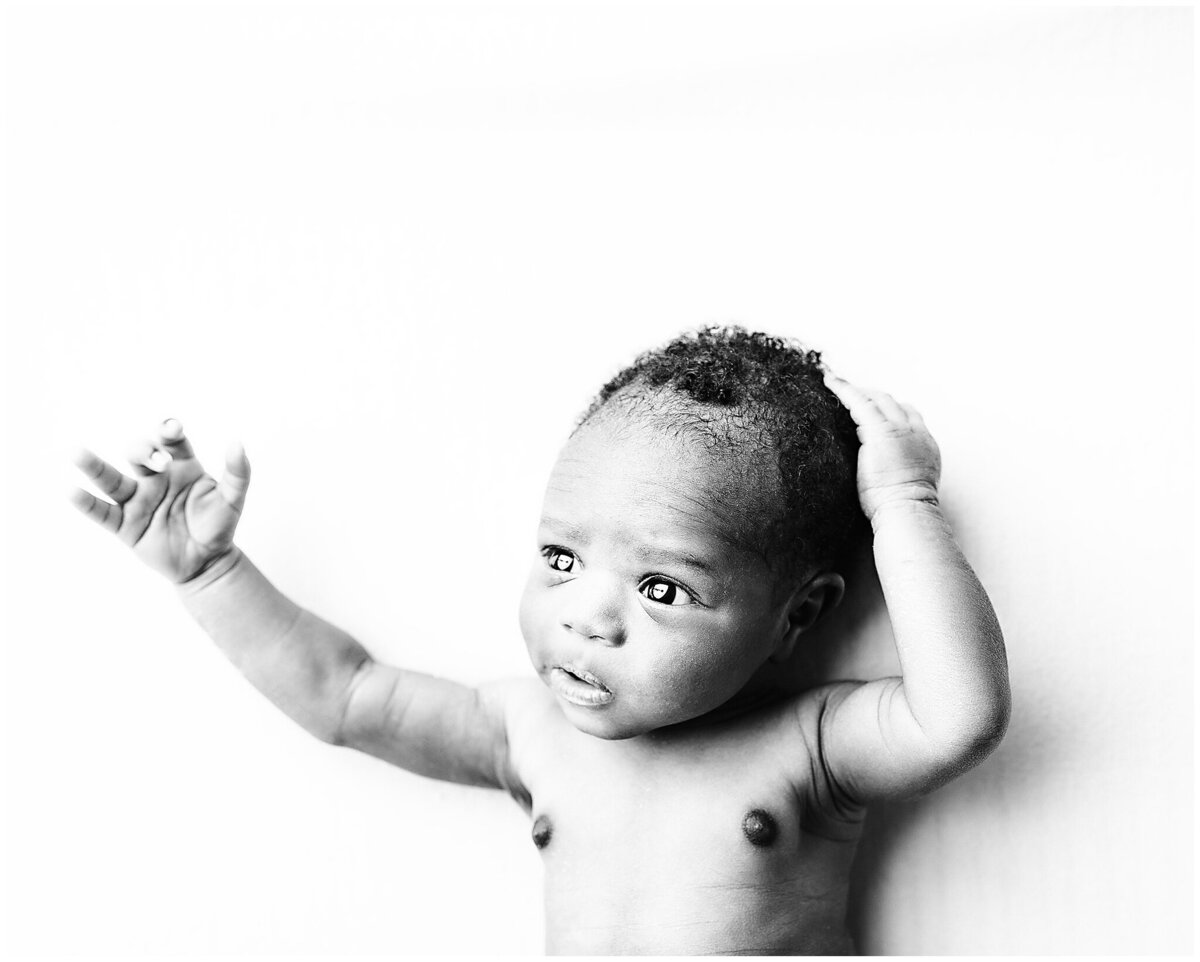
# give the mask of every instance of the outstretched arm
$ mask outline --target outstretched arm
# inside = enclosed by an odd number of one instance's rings
[[[466,784],[508,788],[503,685],[492,685],[474,689],[455,682],[382,664],[350,635],[284,597],[246,557],[236,550],[227,562],[213,568],[210,575],[179,587],[186,608],[251,683],[301,726],[325,742],[356,748],[421,775]]]
[[[820,747],[832,780],[856,802],[931,790],[978,762],[997,745],[1007,726],[1010,705],[1007,668],[1002,635],[989,599],[960,550],[937,499],[941,455],[918,412],[883,393],[866,392],[830,375],[826,384],[845,403],[856,423],[861,443],[858,480],[860,500],[873,529],[875,560],[895,637],[902,675],[863,684],[830,686],[821,722]]]
[[[354,747],[426,776],[473,784],[508,788],[503,685],[477,689],[379,664],[356,639],[284,597],[234,544],[233,537],[250,481],[250,465],[240,446],[229,449],[224,477],[217,483],[200,465],[178,422],[168,421],[130,458],[135,477],[128,477],[87,450],[80,452],[75,463],[109,501],[79,489],[72,498],[77,507],[131,547],[139,557],[174,583],[187,610],[250,682],[307,731],[327,742]]]

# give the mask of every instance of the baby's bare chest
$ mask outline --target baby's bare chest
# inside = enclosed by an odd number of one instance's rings
[[[853,842],[833,842],[805,830],[803,789],[759,745],[735,743],[648,751],[642,746],[595,741],[559,765],[553,776],[542,778],[533,795],[530,845],[536,846],[544,863],[548,946],[552,951],[597,953],[628,952],[690,954],[740,951],[758,954],[816,948],[825,953],[843,950],[845,899]]]

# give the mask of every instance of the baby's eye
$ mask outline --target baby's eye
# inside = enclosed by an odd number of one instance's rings
[[[573,570],[576,560],[574,555],[565,549],[554,547],[547,547],[542,553],[546,560],[548,566],[556,572],[569,573]]]
[[[663,604],[673,606],[683,605],[692,603],[692,599],[686,590],[675,584],[660,578],[649,578],[639,586],[639,592],[651,600]]]

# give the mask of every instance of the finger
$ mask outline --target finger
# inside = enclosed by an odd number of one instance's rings
[[[901,406],[908,416],[910,424],[919,429],[925,429],[926,426],[922,416],[918,410],[910,404],[902,403]]]
[[[250,464],[243,447],[238,441],[229,445],[226,452],[225,471],[218,485],[218,491],[222,498],[240,513],[244,504],[250,480]]]
[[[903,425],[908,423],[908,416],[902,405],[897,402],[891,395],[881,392],[872,393],[872,398],[880,410],[891,422]]]
[[[102,500],[88,492],[81,489],[76,489],[71,493],[70,498],[75,507],[111,532],[118,533],[122,517],[122,509],[118,506]]]
[[[169,455],[149,441],[141,441],[132,447],[127,455],[127,459],[136,473],[143,477],[157,476],[170,460]]]
[[[137,483],[88,450],[80,448],[74,459],[74,463],[88,478],[95,487],[118,504],[122,504],[130,499],[137,490]]]
[[[180,460],[191,458],[195,456],[192,447],[184,434],[183,428],[180,422],[173,418],[167,418],[159,427],[158,435],[161,446],[170,454],[173,459]]]
[[[887,419],[869,393],[845,380],[826,372],[826,386],[839,398],[849,411],[856,424],[864,426],[885,422]]]

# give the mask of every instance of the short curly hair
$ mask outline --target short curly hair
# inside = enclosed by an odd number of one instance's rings
[[[777,575],[793,575],[810,566],[843,568],[862,543],[867,526],[857,497],[856,472],[859,443],[854,422],[837,397],[826,387],[820,353],[791,340],[748,331],[739,326],[712,326],[682,334],[663,347],[645,352],[606,383],[579,420],[576,431],[617,399],[632,414],[645,413],[679,431],[700,432],[710,446],[720,446],[742,459],[765,459],[777,472],[775,495],[759,508],[760,530],[750,539]]]

